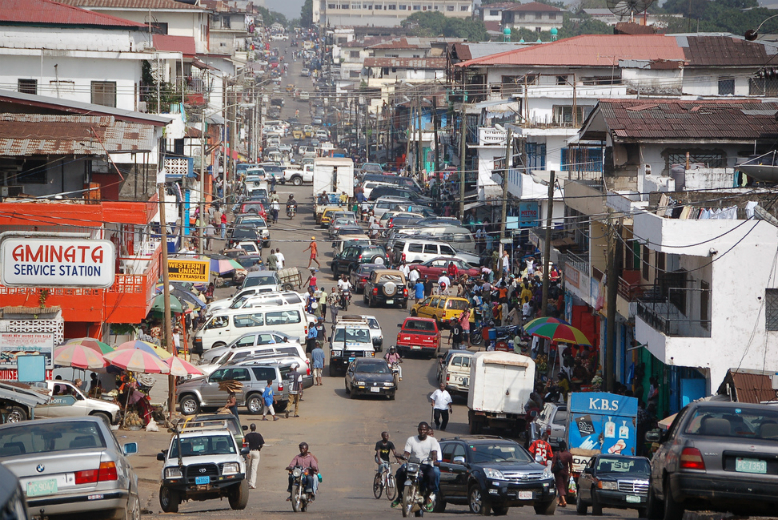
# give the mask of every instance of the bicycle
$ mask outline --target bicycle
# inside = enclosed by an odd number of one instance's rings
[[[380,499],[385,489],[386,491],[386,498],[392,502],[397,496],[397,491],[395,475],[390,470],[390,463],[382,462],[374,477],[373,488],[374,495],[376,499]]]

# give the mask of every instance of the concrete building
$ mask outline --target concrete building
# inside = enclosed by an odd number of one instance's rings
[[[538,32],[546,32],[552,29],[560,29],[563,24],[563,16],[564,10],[557,7],[542,3],[536,2],[528,2],[530,3],[517,4],[513,7],[507,8],[502,10],[502,26],[514,29],[526,29]]]
[[[314,14],[318,16],[319,24],[332,27],[347,27],[372,25],[378,27],[391,27],[400,26],[402,21],[415,12],[440,12],[449,17],[463,19],[473,17],[473,4],[472,0],[374,0],[315,0]]]

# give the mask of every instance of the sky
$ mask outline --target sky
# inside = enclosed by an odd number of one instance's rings
[[[294,18],[299,18],[301,8],[303,4],[303,0],[264,0],[265,7],[272,11],[280,12],[289,19]]]

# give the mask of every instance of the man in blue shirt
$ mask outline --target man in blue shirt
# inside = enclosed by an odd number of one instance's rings
[[[423,279],[418,279],[414,288],[415,292],[415,300],[420,301],[424,299],[424,284],[422,280]]]
[[[320,342],[313,351],[312,354],[312,362],[314,382],[315,386],[319,386],[323,385],[322,380],[322,373],[324,366],[325,355]]]
[[[273,380],[268,380],[265,388],[262,395],[263,400],[264,404],[263,416],[262,420],[265,421],[267,420],[266,415],[268,410],[275,421],[279,420],[275,413],[273,405],[274,401]]]

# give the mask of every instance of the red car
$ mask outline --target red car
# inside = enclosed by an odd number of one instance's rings
[[[249,201],[242,204],[240,208],[240,214],[255,214],[260,216],[265,219],[267,219],[267,213],[262,203],[258,202]]]
[[[439,350],[441,342],[441,334],[434,319],[415,317],[407,317],[402,325],[398,325],[401,329],[397,336],[396,345],[398,351],[402,354],[407,354],[411,352],[421,353],[431,358],[435,357]]]
[[[458,258],[446,257],[438,257],[419,264],[412,264],[410,268],[416,268],[423,279],[426,275],[432,282],[437,281],[441,274],[447,271],[449,264],[453,262],[457,269],[458,275],[467,274],[468,277],[476,277],[480,275],[480,270],[471,266],[466,262]]]
[[[364,291],[365,285],[370,276],[371,272],[377,269],[384,269],[387,267],[383,264],[362,264],[356,269],[350,271],[349,280],[356,293],[360,293]]]

